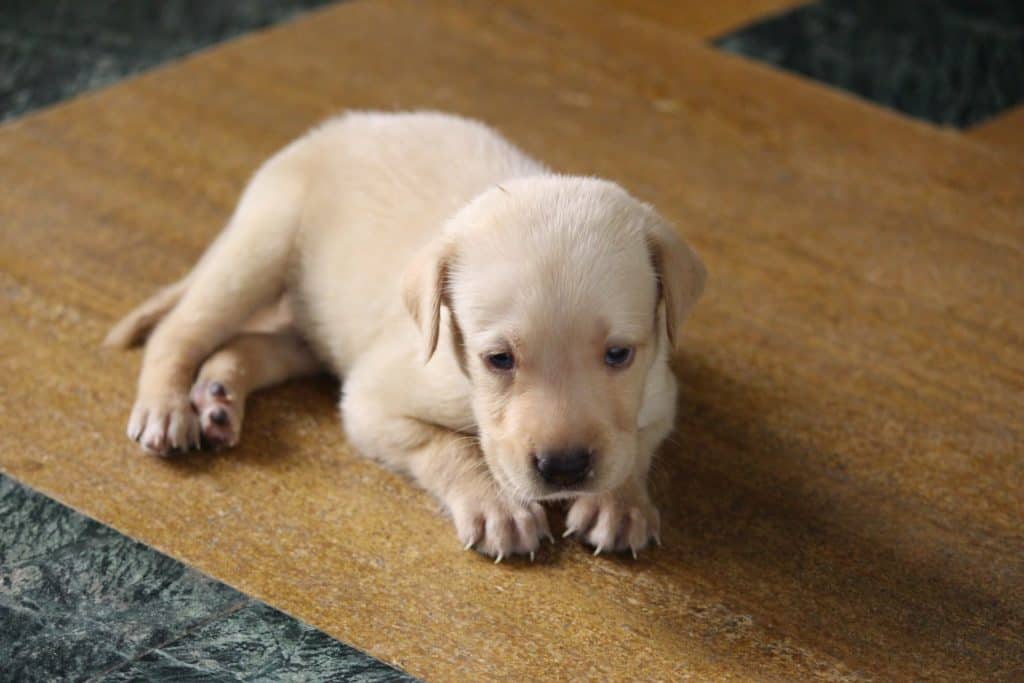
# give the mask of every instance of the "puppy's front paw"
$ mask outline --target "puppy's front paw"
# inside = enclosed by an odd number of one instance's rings
[[[465,547],[496,558],[496,562],[514,554],[529,554],[532,560],[543,538],[552,539],[544,509],[539,503],[521,505],[491,492],[454,496],[448,503],[455,525],[458,537]]]
[[[139,443],[146,452],[161,456],[165,456],[199,447],[199,423],[186,395],[163,394],[155,396],[139,396],[130,417],[127,431],[128,437]]]
[[[643,491],[628,486],[622,489],[599,495],[582,496],[574,501],[567,516],[565,536],[574,535],[595,548],[595,555],[607,551],[623,551],[630,550],[635,558],[638,551],[646,547],[652,539],[660,545],[660,515]]]

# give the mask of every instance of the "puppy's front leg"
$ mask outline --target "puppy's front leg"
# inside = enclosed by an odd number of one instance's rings
[[[504,557],[514,554],[529,554],[532,558],[543,537],[551,538],[545,511],[540,504],[515,501],[500,491],[487,469],[474,438],[450,432],[432,437],[430,444],[412,454],[408,469],[422,486],[442,500],[452,516],[460,542],[468,549],[473,548],[500,561]]]
[[[625,482],[617,488],[603,494],[581,496],[572,503],[566,521],[566,535],[573,535],[595,548],[595,554],[607,551],[631,551],[634,557],[653,540],[660,545],[660,514],[650,499],[647,486],[647,478],[653,454],[671,429],[674,412],[653,425],[639,432],[639,456],[632,472]]]
[[[516,501],[499,489],[486,464],[475,437],[401,414],[402,399],[371,381],[361,382],[373,374],[357,375],[347,380],[342,408],[345,430],[351,443],[363,453],[411,475],[424,488],[440,500],[451,514],[459,540],[467,548],[500,559],[515,554],[535,554],[543,537],[551,537],[545,511],[539,504]]]
[[[604,494],[582,496],[573,502],[566,520],[566,535],[574,535],[595,548],[595,555],[607,551],[631,551],[636,558],[638,551],[646,547],[650,541],[660,542],[660,514],[650,500],[645,483],[632,475],[622,486]]]

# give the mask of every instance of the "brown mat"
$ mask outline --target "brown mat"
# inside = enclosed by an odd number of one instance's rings
[[[1015,159],[1020,164],[1024,158],[1024,104],[999,115],[968,130],[967,135],[973,139],[983,142]]]
[[[1019,167],[962,138],[715,50],[655,25],[591,11],[588,3],[374,3],[347,3],[5,126],[0,132],[0,275],[5,306],[0,322],[0,466],[6,473],[416,675],[436,680],[835,678],[1020,679],[1024,674],[1024,420],[1024,182]],[[401,479],[357,458],[342,441],[331,382],[296,383],[256,397],[241,448],[165,462],[140,456],[123,435],[139,358],[98,350],[104,328],[157,286],[184,273],[225,218],[248,175],[267,154],[328,113],[344,108],[443,108],[486,119],[557,168],[619,179],[682,226],[710,265],[710,290],[688,325],[688,350],[678,363],[684,388],[678,430],[656,467],[655,488],[664,515],[664,549],[633,559],[595,558],[568,541],[546,549],[536,564],[492,564],[460,548],[432,501]]]
[[[810,0],[730,0],[723,2],[711,2],[703,0],[598,0],[616,11],[678,30],[685,35],[703,38],[716,38],[747,25],[787,11],[800,5],[807,4]]]

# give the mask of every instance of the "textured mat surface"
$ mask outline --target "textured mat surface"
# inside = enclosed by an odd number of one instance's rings
[[[0,285],[6,310],[0,322],[0,360],[4,378],[0,424],[0,464],[7,473],[333,635],[429,679],[530,678],[678,679],[682,677],[1019,679],[1024,667],[1024,557],[1021,462],[1024,313],[1020,267],[1024,183],[1016,165],[976,144],[612,12],[594,16],[585,4],[481,5],[380,3],[342,5],[8,125],[0,131]],[[248,174],[266,155],[330,112],[344,107],[441,108],[486,119],[557,168],[619,179],[682,226],[710,264],[712,283],[688,328],[688,350],[678,361],[684,389],[677,433],[660,458],[653,485],[664,515],[666,548],[633,560],[594,557],[568,541],[548,547],[535,566],[491,563],[464,552],[429,498],[353,454],[340,437],[331,381],[290,384],[255,399],[240,449],[165,463],[140,457],[122,435],[138,359],[96,349],[107,325],[152,289],[184,272],[225,219]]]
[[[1020,106],[969,130],[968,134],[971,138],[983,142],[992,148],[1003,151],[1009,157],[1015,159],[1019,162],[1024,163],[1024,106]]]
[[[764,21],[775,15],[807,2],[807,0],[730,0],[726,2],[707,2],[703,0],[681,0],[670,2],[659,0],[597,0],[603,5],[614,11],[676,29],[691,37],[714,38],[748,24]]]

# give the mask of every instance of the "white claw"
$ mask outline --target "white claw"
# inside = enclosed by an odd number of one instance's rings
[[[632,547],[631,548],[632,555],[634,560],[638,560],[638,554],[636,548]]]
[[[662,547],[662,542],[659,534],[653,534],[653,539],[655,543],[658,547]]]
[[[562,533],[562,538],[566,538],[570,536],[575,533],[575,529],[571,528],[567,528],[563,534]]]
[[[536,552],[532,551],[530,553],[530,560],[532,564],[535,560],[535,553]]]
[[[594,554],[595,557],[599,555],[602,552],[603,548],[601,545],[597,546],[593,554]]]
[[[555,537],[549,532],[546,535],[547,540],[551,543],[554,544],[556,541]]]
[[[464,546],[464,550],[468,551],[472,549],[475,543],[475,540],[471,540]]]
[[[497,564],[502,562],[504,556],[502,552],[499,552],[495,560],[495,564]]]

